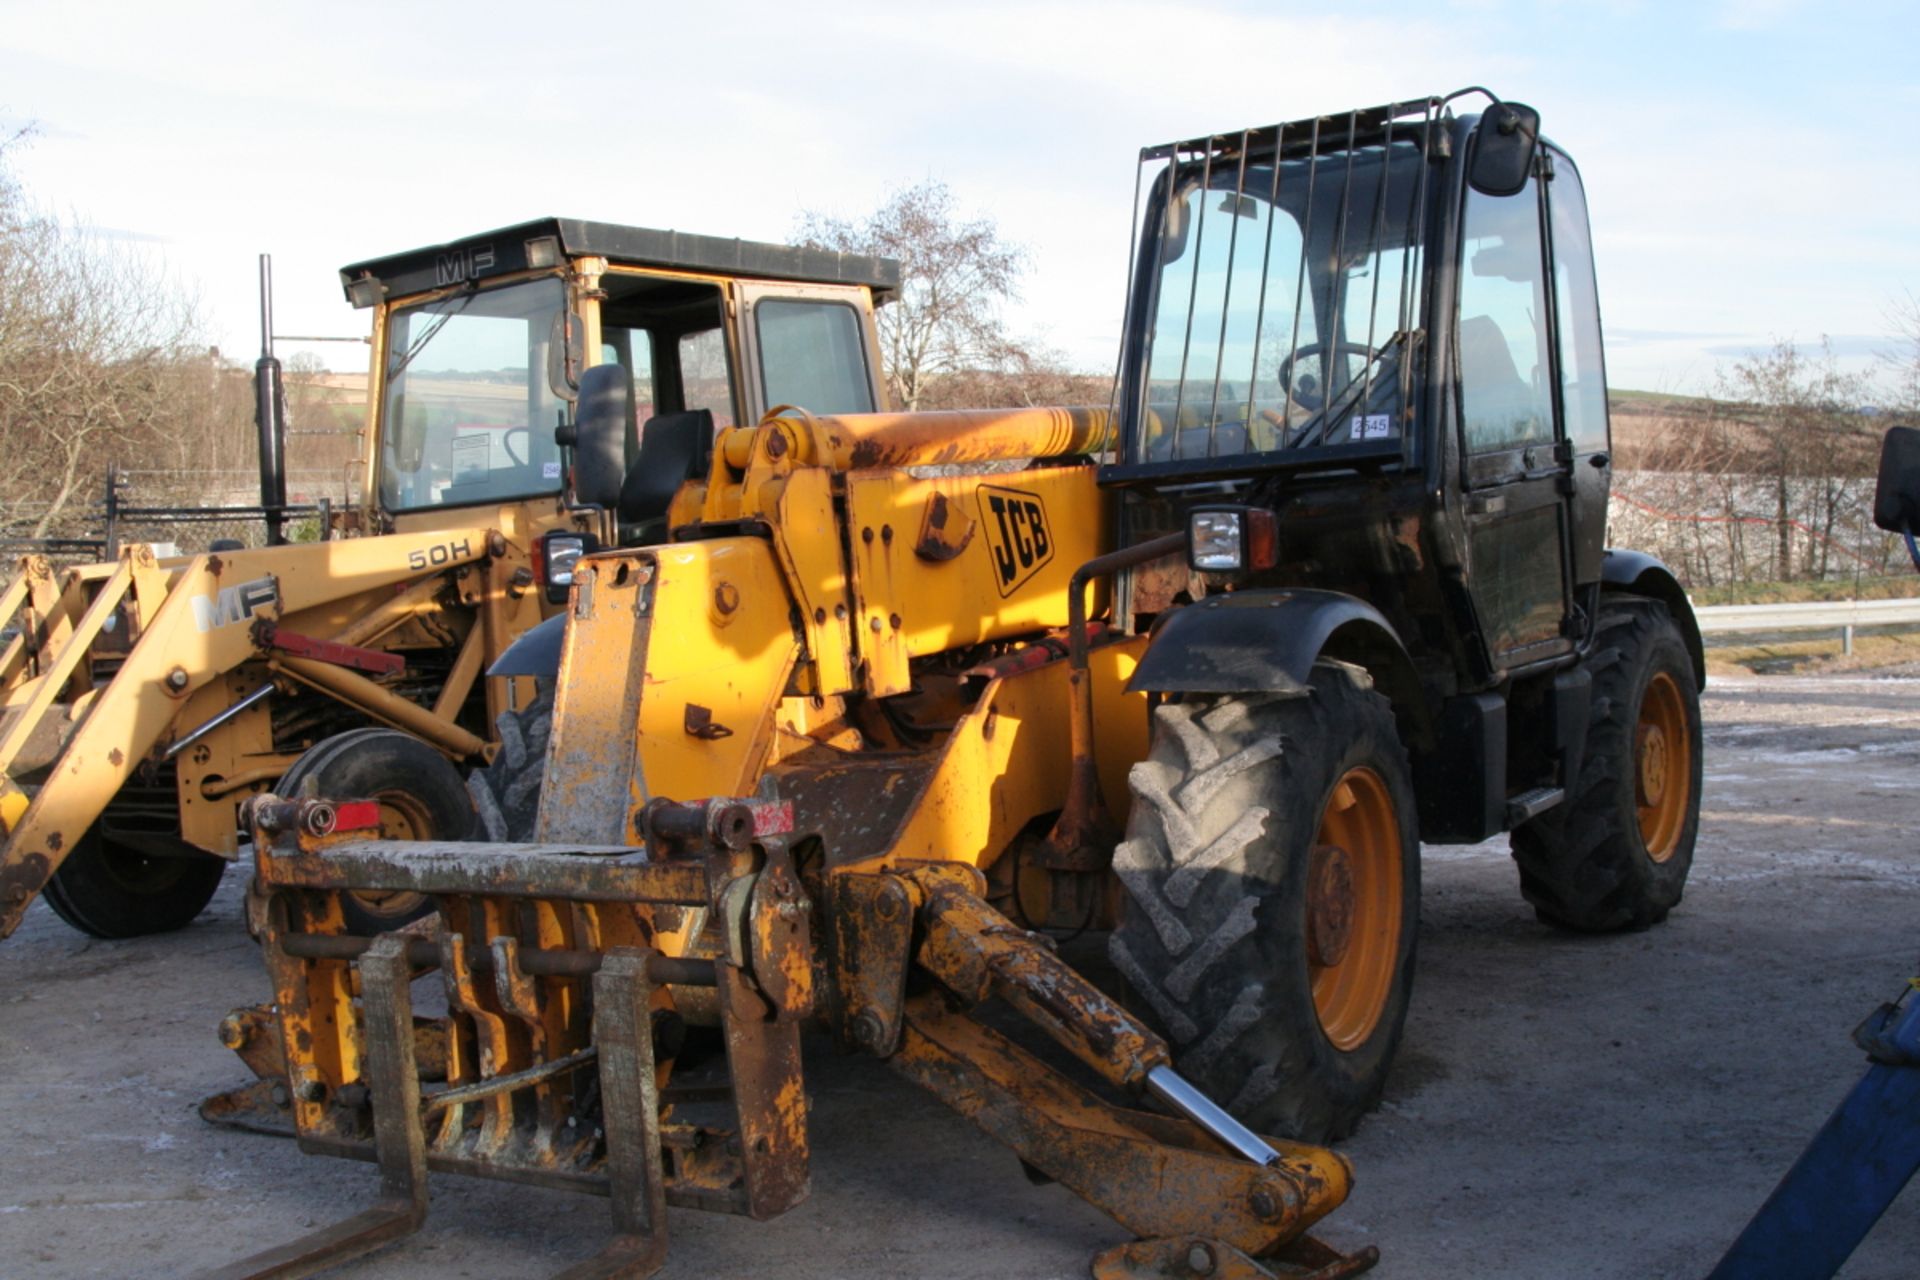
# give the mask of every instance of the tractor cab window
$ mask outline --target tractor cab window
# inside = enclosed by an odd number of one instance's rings
[[[563,468],[553,433],[565,406],[549,384],[549,347],[565,297],[562,281],[552,277],[489,290],[460,292],[415,306],[398,308],[388,317],[379,474],[380,500],[392,512],[525,498],[560,492]]]
[[[647,329],[603,324],[601,363],[619,364],[628,370],[633,378],[637,422],[644,422],[657,412],[651,334]]]
[[[1549,186],[1550,224],[1560,345],[1562,400],[1567,435],[1577,455],[1591,455],[1608,449],[1608,410],[1599,312],[1587,212],[1579,177],[1570,160],[1556,155],[1554,177]]]
[[[724,333],[718,327],[682,336],[679,341],[679,360],[684,410],[705,409],[711,411],[716,429],[735,426],[733,390]]]
[[[838,302],[768,298],[758,301],[753,307],[766,406],[791,405],[819,414],[865,413],[874,411],[872,384],[866,373],[866,357],[860,316],[852,306]]]
[[[1537,189],[1531,180],[1519,194],[1499,198],[1468,189],[1461,256],[1457,337],[1461,419],[1468,453],[1508,450],[1553,440],[1553,425],[1543,250]]]
[[[1402,365],[1408,333],[1417,322],[1421,270],[1416,208],[1423,171],[1420,146],[1409,139],[1272,162],[1187,164],[1164,176],[1148,257],[1150,318],[1143,411],[1135,425],[1131,457],[1140,462],[1170,461],[1399,439],[1404,426]]]

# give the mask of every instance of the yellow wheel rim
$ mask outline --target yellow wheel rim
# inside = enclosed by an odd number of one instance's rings
[[[1693,746],[1686,701],[1676,680],[1666,672],[1657,672],[1646,688],[1635,729],[1633,761],[1637,819],[1644,847],[1654,862],[1666,862],[1677,851],[1691,806]]]
[[[414,796],[403,792],[383,792],[375,796],[379,809],[380,839],[409,841],[428,840],[436,837],[429,813]],[[379,916],[395,918],[412,914],[426,901],[425,896],[414,891],[348,890],[349,896],[370,912]]]
[[[1391,994],[1401,937],[1403,867],[1401,834],[1390,792],[1381,776],[1368,767],[1355,767],[1344,774],[1330,792],[1309,860],[1306,900],[1306,930],[1310,983],[1316,1016],[1327,1039],[1344,1052],[1362,1046],[1376,1030]]]

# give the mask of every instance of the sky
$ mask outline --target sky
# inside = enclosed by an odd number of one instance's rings
[[[1920,171],[1907,136],[1920,100],[1920,16],[1914,4],[1787,0],[1438,0],[1364,5],[1073,0],[662,4],[544,6],[337,1],[302,5],[0,0],[0,129],[35,128],[11,163],[35,199],[150,258],[200,299],[211,342],[243,360],[258,353],[257,254],[272,253],[279,334],[364,336],[367,322],[339,293],[340,265],[550,214],[771,241],[790,239],[804,211],[859,217],[899,188],[931,177],[948,183],[965,213],[990,217],[1031,262],[1010,322],[1087,370],[1111,368],[1116,353],[1139,147],[1481,84],[1539,109],[1544,131],[1576,158],[1591,208],[1612,385],[1665,392],[1706,392],[1734,361],[1781,340],[1831,344],[1850,368],[1893,346],[1891,309],[1920,293]],[[308,348],[339,368],[365,365],[362,347]]]

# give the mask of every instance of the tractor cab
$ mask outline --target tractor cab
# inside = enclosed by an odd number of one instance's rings
[[[1142,497],[1133,519],[1162,522],[1197,502],[1242,501],[1279,517],[1284,545],[1275,564],[1215,585],[1283,582],[1352,592],[1382,611],[1416,652],[1427,648],[1474,684],[1563,660],[1590,636],[1602,566],[1609,459],[1604,363],[1584,192],[1571,158],[1541,137],[1531,109],[1495,102],[1485,114],[1452,115],[1449,99],[1434,98],[1144,149],[1142,240],[1130,279],[1120,455],[1101,477]],[[1360,505],[1365,519],[1331,518]]]
[[[654,426],[700,446],[668,451],[703,458],[716,429],[757,421],[769,408],[790,403],[821,413],[871,412],[883,402],[872,311],[898,288],[898,264],[874,258],[552,217],[347,267],[340,275],[354,305],[375,308],[371,447],[365,457],[366,518],[394,529],[434,522],[445,509],[545,501],[574,510],[580,528],[608,545],[620,538],[615,519],[620,492]],[[617,421],[599,415],[584,433],[580,410],[582,377],[597,366],[614,366],[619,376],[601,379],[623,406]]]

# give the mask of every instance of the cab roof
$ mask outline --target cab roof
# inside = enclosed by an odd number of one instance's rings
[[[677,269],[748,278],[870,287],[877,303],[886,300],[900,288],[900,265],[895,259],[557,217],[548,217],[475,234],[461,239],[351,264],[340,271],[341,285],[356,306],[371,305],[371,299],[355,299],[349,286],[368,277],[379,281],[384,297],[404,296],[528,269],[529,244],[552,237],[566,256],[597,255],[621,265]]]

